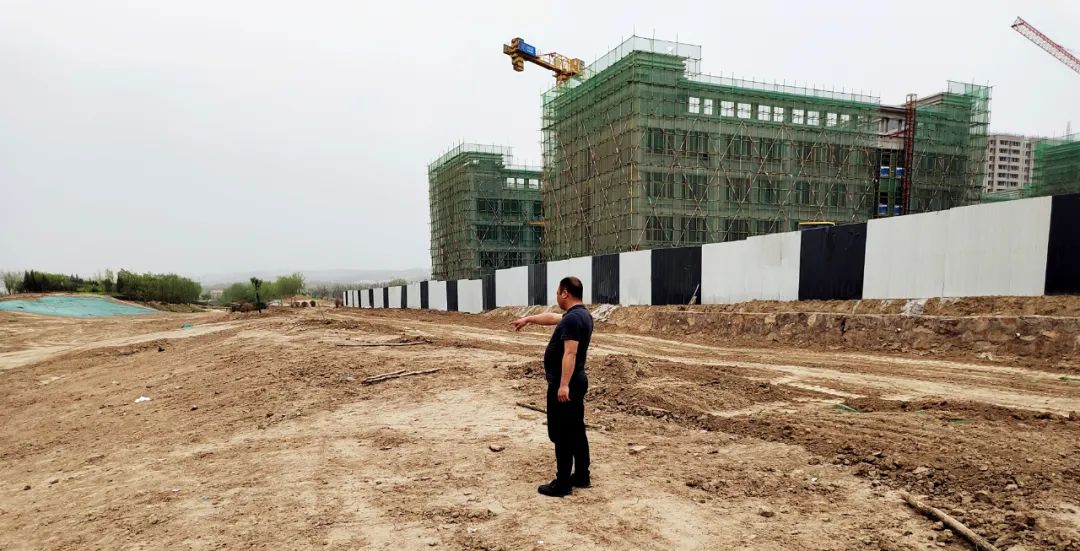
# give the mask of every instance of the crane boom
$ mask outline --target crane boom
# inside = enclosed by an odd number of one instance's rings
[[[538,54],[535,48],[518,37],[513,39],[510,44],[503,44],[503,52],[511,57],[514,70],[519,72],[524,70],[524,61],[528,61],[552,71],[555,76],[557,85],[561,85],[572,77],[578,75],[583,71],[584,63],[581,59],[572,58],[553,52],[545,54]]]
[[[1018,32],[1052,55],[1060,61],[1075,71],[1080,73],[1080,60],[1067,49],[1051,39],[1021,18],[1017,17],[1011,27]]]

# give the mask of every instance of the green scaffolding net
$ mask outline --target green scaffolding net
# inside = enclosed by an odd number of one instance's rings
[[[498,269],[540,262],[540,250],[543,233],[543,208],[540,192],[541,168],[514,165],[510,148],[496,145],[460,144],[428,165],[432,274],[434,278],[442,280],[479,278]]]
[[[582,76],[544,94],[543,121],[545,256],[550,260],[588,255],[725,241],[795,229],[804,221],[860,222],[876,216],[901,213],[901,183],[910,157],[910,210],[916,213],[978,202],[984,167],[990,88],[952,82],[946,91],[915,103],[915,123],[911,156],[904,150],[908,115],[904,107],[886,107],[872,95],[764,83],[701,74],[699,46],[634,37],[588,67]]]

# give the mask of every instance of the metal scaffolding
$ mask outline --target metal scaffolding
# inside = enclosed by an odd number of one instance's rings
[[[541,169],[537,167],[514,166],[511,148],[494,145],[462,144],[451,149],[428,165],[432,276],[438,280],[472,279],[491,274],[496,269],[540,262],[540,246],[543,234],[543,209],[540,192]]]
[[[908,159],[913,163],[909,186],[911,212],[943,209],[978,201],[984,164],[990,88],[951,82],[945,92],[914,102],[916,124],[912,135],[904,136],[910,116],[903,106],[885,107],[872,95],[764,83],[700,74],[700,46],[633,37],[588,67],[582,75],[544,94],[543,140],[546,226],[544,250],[547,260],[598,254],[734,240],[756,235],[797,229],[799,221],[857,222],[902,212],[901,184]],[[914,142],[913,155],[905,155],[905,138]]]

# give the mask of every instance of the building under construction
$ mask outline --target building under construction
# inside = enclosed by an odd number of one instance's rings
[[[428,165],[432,277],[441,280],[472,279],[487,275],[498,269],[540,262],[543,210],[540,192],[541,168],[535,167],[513,166],[511,148],[491,145],[460,144]]]
[[[1034,165],[1029,196],[1041,196],[1080,192],[1080,141],[1077,134],[1063,138],[1053,138],[1040,140],[1034,146]]]
[[[876,216],[944,209],[978,202],[983,179],[990,94],[989,87],[949,82],[947,91],[890,108],[871,95],[763,83],[700,74],[700,46],[633,37],[588,67],[583,74],[545,93],[543,119],[545,257],[550,260],[597,254],[735,240],[754,235],[797,229],[802,221],[860,222]]]

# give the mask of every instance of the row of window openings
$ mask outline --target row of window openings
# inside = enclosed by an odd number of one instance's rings
[[[518,251],[481,251],[480,256],[481,268],[494,268],[498,269],[520,266],[527,264],[538,264],[542,262],[542,257],[541,253],[525,253]]]
[[[756,200],[756,204],[769,204],[826,205],[836,207],[847,207],[849,200],[847,191],[840,189],[829,189],[829,184],[822,183],[796,182],[794,188],[789,190],[780,187],[774,183],[762,182],[755,187],[745,181],[723,186],[725,199],[732,202],[748,202]],[[672,181],[664,179],[652,179],[644,184],[648,198],[657,199],[674,199],[676,187]],[[678,187],[683,191],[682,198],[701,200],[707,197],[707,185],[703,182],[687,181]]]
[[[541,185],[540,180],[535,178],[507,177],[506,180],[506,188],[511,189],[539,189]]]
[[[1004,157],[1000,156],[995,159],[995,156],[990,156],[988,160],[993,161],[998,160],[996,161],[1011,162],[1020,162],[1022,158],[1014,157]],[[1029,161],[1024,160],[1025,165]]]
[[[494,242],[514,244],[518,244],[522,242],[523,236],[531,234],[534,242],[541,242],[543,235],[543,228],[539,226],[531,226],[527,227],[519,226],[508,226],[490,225],[478,224],[476,228],[477,239],[482,242]]]
[[[482,214],[494,215],[499,214],[509,216],[522,216],[527,205],[531,203],[533,217],[538,218],[543,218],[543,203],[538,201],[505,200],[489,199],[477,199],[477,210]]]
[[[719,115],[725,117],[734,117],[742,119],[752,119],[753,104],[725,100],[720,102]],[[822,112],[814,110],[796,109],[791,109],[791,123],[812,126],[820,126]],[[757,121],[785,122],[786,109],[782,107],[757,104]],[[688,106],[688,112],[695,114],[714,115],[714,100],[710,98],[689,97]],[[838,124],[848,124],[851,120],[851,114],[824,112],[825,126],[832,127]]]

